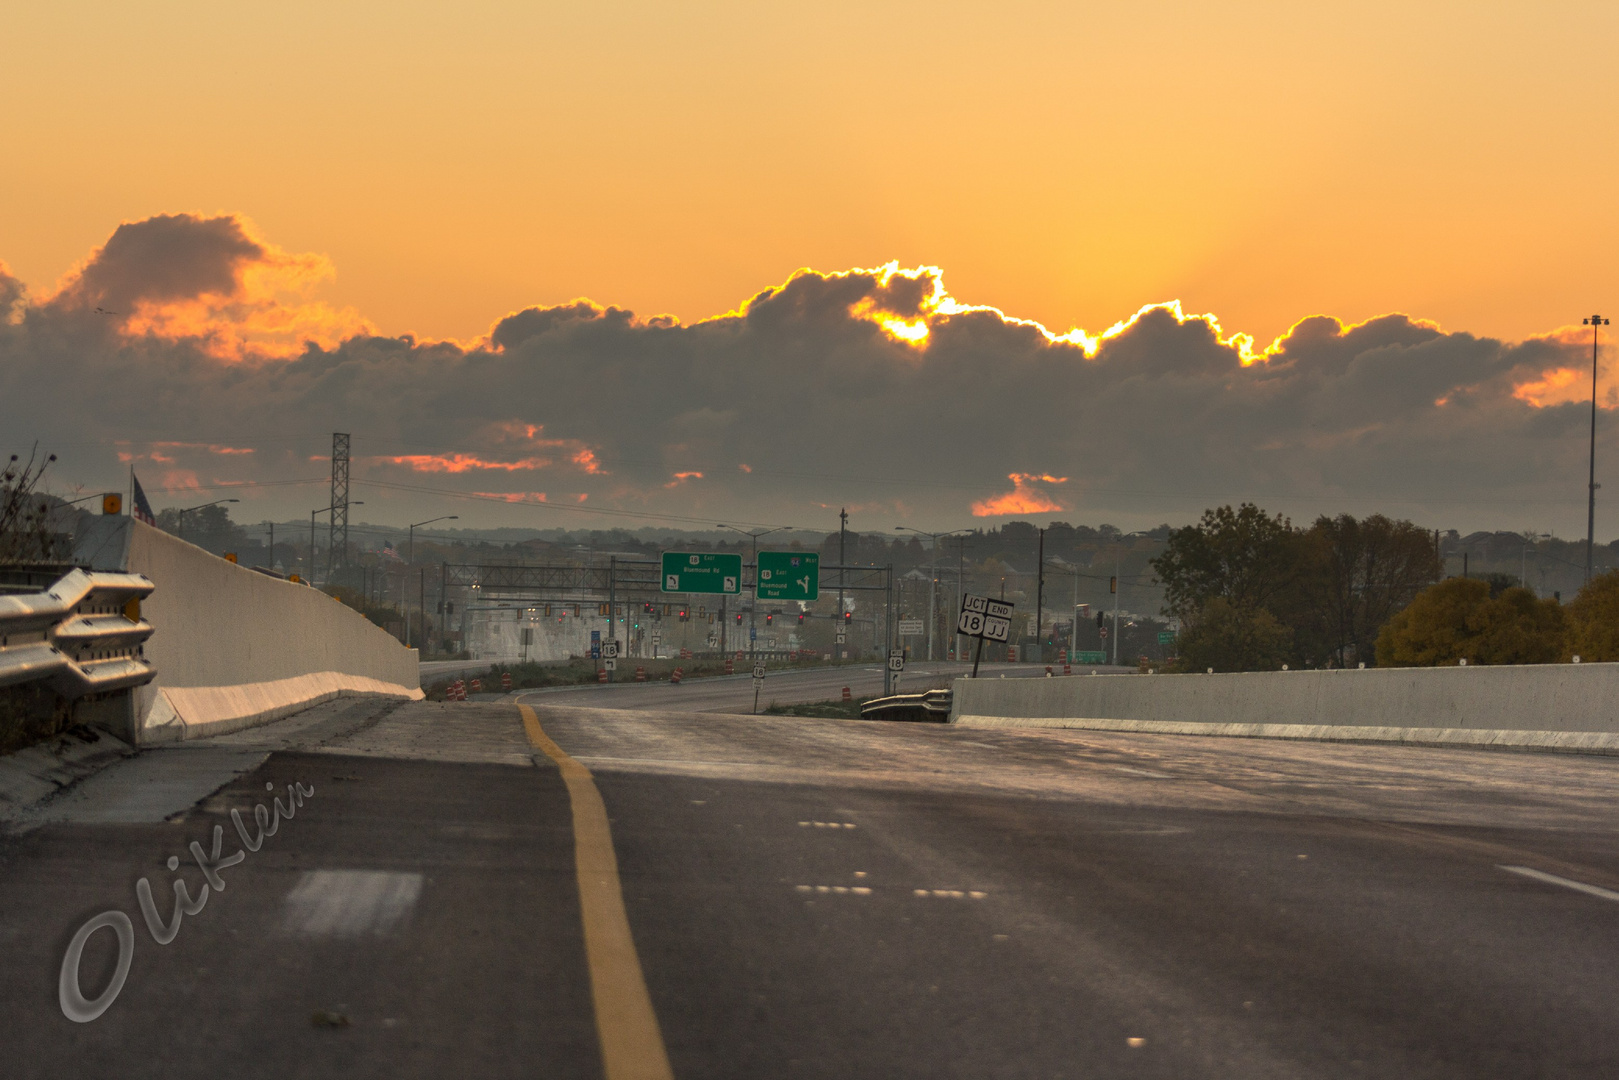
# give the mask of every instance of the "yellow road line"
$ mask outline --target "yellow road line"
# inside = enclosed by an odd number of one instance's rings
[[[584,941],[606,1080],[672,1080],[673,1075],[627,920],[607,811],[589,770],[562,750],[542,729],[535,711],[528,705],[518,704],[529,742],[556,763],[567,787],[571,804]]]

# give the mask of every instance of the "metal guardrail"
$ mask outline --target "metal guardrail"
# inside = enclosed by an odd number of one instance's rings
[[[862,718],[878,720],[920,722],[948,722],[953,700],[953,691],[949,689],[938,689],[920,693],[891,695],[866,702],[861,709]]]
[[[140,615],[140,600],[154,591],[154,584],[143,575],[73,570],[43,591],[0,596],[0,686],[47,680],[63,696],[71,699],[145,684],[155,678],[156,670],[143,656],[143,646],[154,630]]]

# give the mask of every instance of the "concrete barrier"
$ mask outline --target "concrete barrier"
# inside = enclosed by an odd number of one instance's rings
[[[1188,675],[1106,675],[1043,679],[956,680],[951,722],[977,727],[1058,727],[1141,732],[1491,746],[1619,753],[1619,663],[1376,669]]]
[[[421,698],[417,653],[346,605],[315,589],[255,573],[126,516],[86,516],[77,535],[75,561],[89,568],[144,573],[157,587],[141,608],[154,630],[144,652],[157,668],[157,680],[132,694],[129,738],[137,743],[197,737],[266,722],[335,696],[371,694]]]

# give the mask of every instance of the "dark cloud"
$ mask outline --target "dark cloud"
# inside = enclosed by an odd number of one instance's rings
[[[239,269],[266,256],[266,249],[248,235],[240,219],[228,216],[202,218],[188,214],[156,216],[142,221],[121,224],[102,248],[95,252],[52,302],[61,305],[81,308],[98,306],[125,313],[142,301],[168,301],[193,298],[206,294],[231,295],[239,290]]]
[[[221,361],[216,337],[111,329],[83,307],[172,298],[229,287],[245,265],[292,258],[271,250],[233,219],[175,216],[121,226],[70,288],[74,307],[47,301],[0,329],[0,424],[17,439],[96,444],[102,460],[82,455],[89,483],[114,481],[119,451],[174,482],[309,476],[331,430],[355,432],[356,480],[378,480],[598,505],[816,526],[850,503],[872,529],[908,522],[962,525],[972,506],[1061,505],[1040,516],[1134,524],[1186,520],[1210,503],[1246,498],[1292,513],[1380,509],[1438,526],[1574,527],[1583,523],[1585,407],[1559,370],[1588,364],[1588,345],[1554,336],[1515,344],[1451,332],[1396,314],[1349,327],[1325,316],[1305,319],[1263,356],[1206,318],[1151,307],[1103,340],[1050,335],[1036,325],[950,300],[932,270],[797,274],[725,316],[687,326],[581,301],[520,311],[499,321],[481,348],[351,333],[248,364]],[[20,284],[0,271],[0,309],[21,297]],[[1603,434],[1602,457],[1619,462],[1619,440]],[[209,445],[259,450],[222,460]],[[185,449],[151,456],[155,442],[197,444]]]

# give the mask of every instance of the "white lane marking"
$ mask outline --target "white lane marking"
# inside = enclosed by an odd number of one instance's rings
[[[409,914],[420,894],[423,879],[420,873],[346,870],[324,870],[305,873],[286,899],[284,929],[304,936],[355,936],[368,932],[385,933]]]
[[[795,891],[803,893],[812,892],[822,894],[844,894],[866,896],[872,895],[873,890],[869,887],[861,886],[847,886],[805,885],[794,885]]]
[[[1557,885],[1611,901],[1619,901],[1619,893],[1611,890],[1521,866],[1497,864],[1499,869],[1524,876],[1550,884]]]
[[[987,898],[987,893],[983,891],[972,891],[941,889],[914,889],[913,893],[916,897],[923,898],[929,897],[959,899],[965,898],[982,899]]]
[[[841,822],[804,821],[799,821],[797,824],[801,827],[828,828],[837,829],[853,829],[857,827],[854,823]]]

